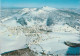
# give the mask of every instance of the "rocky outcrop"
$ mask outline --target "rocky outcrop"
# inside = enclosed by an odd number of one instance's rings
[[[63,43],[66,45],[72,47],[80,47],[80,43],[76,43],[68,42],[68,41]]]
[[[26,49],[22,49],[13,51],[6,53],[2,54],[2,56],[35,56],[35,53],[28,48],[24,48]]]

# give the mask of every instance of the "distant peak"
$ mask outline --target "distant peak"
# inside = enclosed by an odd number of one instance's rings
[[[42,7],[42,9],[47,10],[56,10],[58,9],[51,7],[47,6],[43,6],[45,7]]]

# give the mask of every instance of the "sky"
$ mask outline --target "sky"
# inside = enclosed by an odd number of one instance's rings
[[[58,8],[80,8],[80,0],[1,0],[1,7],[6,8],[6,7],[9,8],[19,8],[32,7],[30,8],[35,7],[39,7],[48,6]]]

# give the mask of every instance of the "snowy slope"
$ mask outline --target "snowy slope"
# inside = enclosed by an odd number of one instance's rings
[[[80,43],[80,37],[79,39],[80,35],[79,37],[80,31],[79,32],[80,28],[80,24],[79,21],[76,20],[80,20],[80,16],[79,14],[75,14],[75,12],[72,13],[68,11],[65,11],[54,8],[48,7],[43,7],[41,8],[24,8],[20,10],[19,11],[18,13],[14,14],[11,16],[4,18],[0,20],[0,41],[1,39],[0,45],[1,43],[0,47],[0,51],[1,49],[0,54],[1,54],[6,52],[15,50],[20,49],[27,47],[28,47],[32,50],[39,53],[40,55],[43,52],[47,54],[66,54],[68,53],[73,54],[77,54],[75,53],[79,54],[79,48],[76,48],[70,47],[64,44],[65,41],[68,41],[76,43]],[[76,52],[74,51],[77,50]]]
[[[25,36],[24,33],[19,30],[16,31],[16,27],[15,28],[12,27],[12,28],[10,27],[3,26],[4,25],[0,26],[0,40],[2,41],[0,42],[0,55],[1,53],[8,52],[8,51],[12,51],[12,50],[20,49],[25,47],[26,41],[25,39],[27,38]],[[24,41],[23,41],[24,40]],[[20,43],[21,42],[21,43]],[[20,44],[19,43],[20,43]]]

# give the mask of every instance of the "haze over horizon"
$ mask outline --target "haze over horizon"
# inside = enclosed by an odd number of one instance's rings
[[[80,6],[80,0],[1,0],[1,7],[4,8],[21,8],[30,7],[28,8],[36,7],[40,7],[47,6],[57,8],[80,8],[79,4]]]

